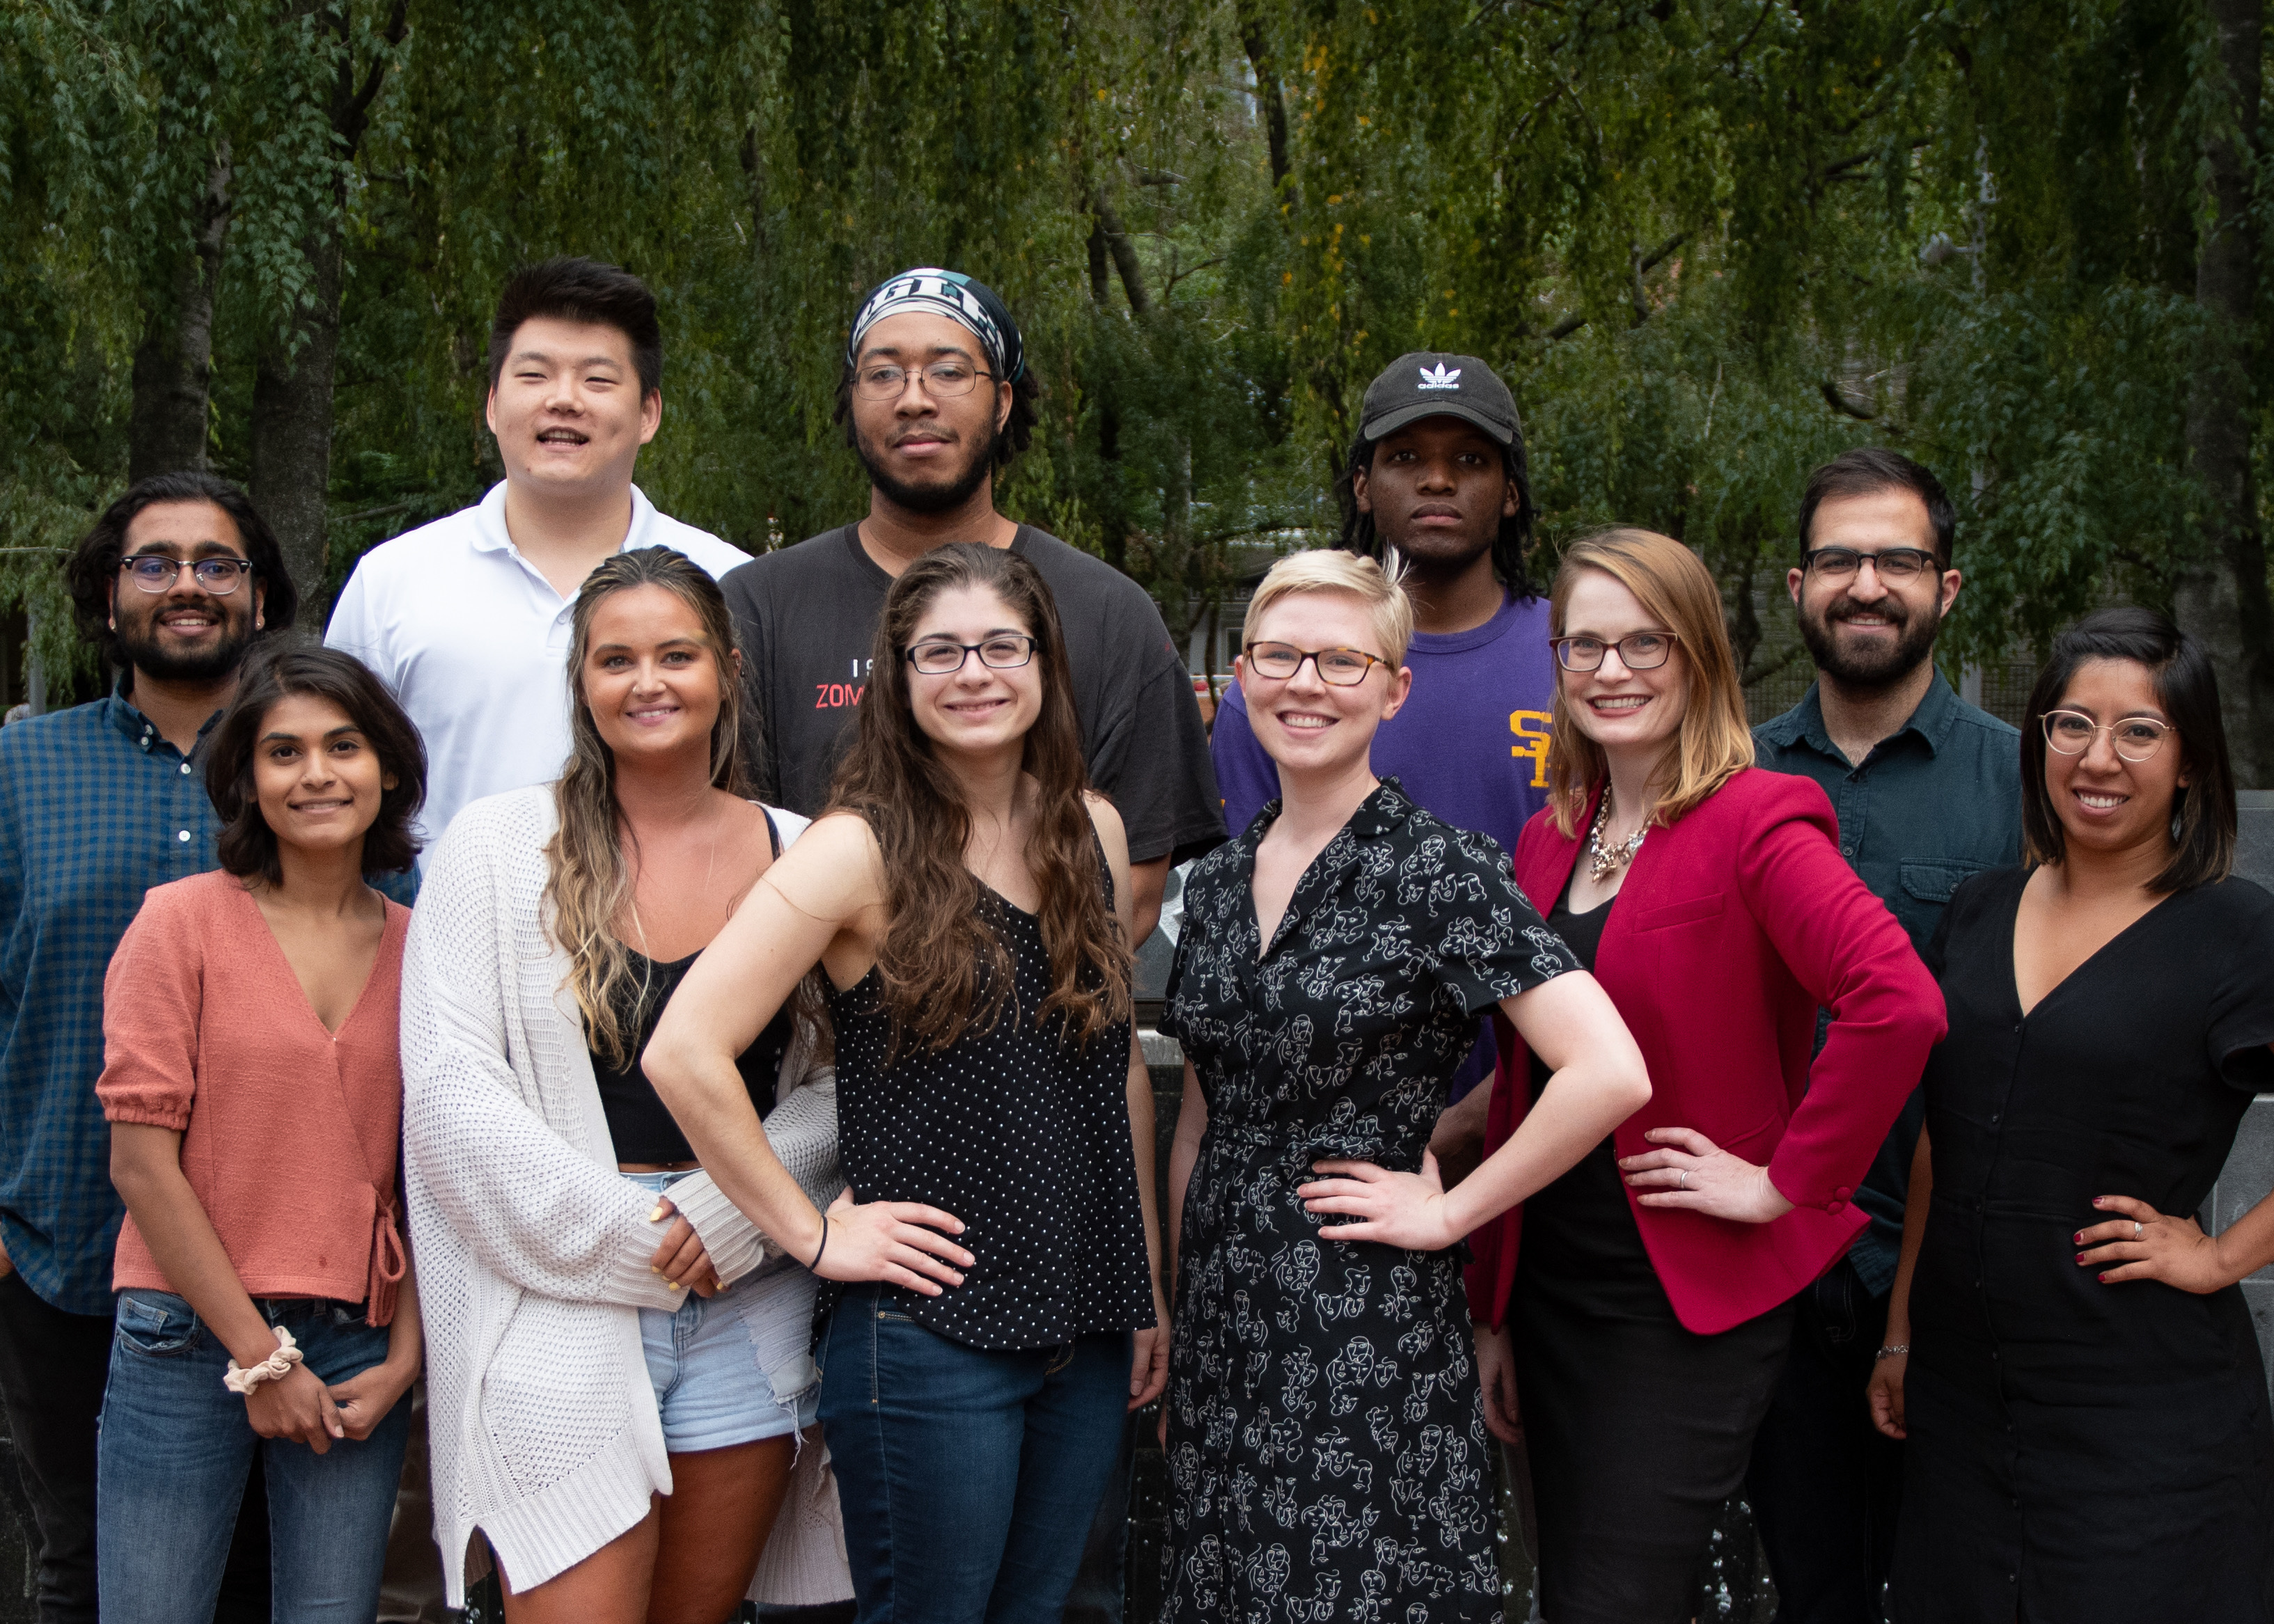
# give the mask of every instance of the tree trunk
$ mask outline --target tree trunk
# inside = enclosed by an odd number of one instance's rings
[[[1242,45],[1255,79],[1257,97],[1263,119],[1270,170],[1275,188],[1284,188],[1290,172],[1287,120],[1282,87],[1269,41],[1268,9],[1258,0],[1240,0],[1236,9]]]
[[[2203,152],[2212,205],[2199,245],[2196,292],[2206,322],[2205,341],[2191,387],[2186,423],[2191,465],[2205,495],[2207,556],[2181,573],[2174,586],[2174,606],[2180,624],[2206,644],[2217,670],[2237,782],[2242,787],[2274,787],[2274,602],[2270,602],[2267,553],[2258,516],[2251,461],[2253,319],[2257,289],[2251,228],[2251,154],[2259,124],[2263,0],[2206,0],[2206,13],[2217,32],[2217,123]]]
[[[1092,226],[1087,240],[1087,259],[1090,290],[1094,304],[1102,308],[1108,304],[1110,297],[1110,276],[1107,249],[1103,226],[1094,215]]]
[[[198,222],[191,249],[179,257],[168,287],[153,298],[147,316],[145,335],[134,357],[129,446],[129,481],[133,484],[158,473],[206,469],[214,304],[230,214],[230,162],[225,142],[217,150],[199,206]]]
[[[358,86],[347,42],[351,37],[344,0],[318,12],[340,42],[330,114],[337,153],[329,184],[331,207],[301,244],[309,274],[306,298],[285,328],[268,331],[258,350],[252,417],[251,498],[275,534],[301,599],[301,629],[320,636],[330,605],[326,588],[328,472],[342,293],[347,167],[355,162],[372,103],[384,81],[388,62],[375,57]],[[391,47],[405,36],[407,0],[395,0],[384,37]]]
[[[339,327],[343,246],[339,222],[335,217],[320,227],[303,248],[312,274],[308,300],[287,333],[269,332],[259,348],[252,402],[250,496],[276,537],[303,605],[302,630],[320,636],[328,601],[325,591],[328,491],[335,379]]]

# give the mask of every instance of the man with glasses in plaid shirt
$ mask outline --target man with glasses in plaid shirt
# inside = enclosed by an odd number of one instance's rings
[[[218,823],[202,775],[207,741],[252,644],[293,623],[297,598],[273,535],[237,487],[205,474],[173,473],[142,480],[104,513],[65,566],[78,625],[121,676],[113,694],[86,705],[17,721],[0,730],[0,1397],[38,1525],[37,1616],[42,1624],[95,1620],[95,1438],[112,1338],[112,1263],[123,1207],[109,1178],[108,1130],[93,1087],[102,1069],[102,989],[110,954],[151,887],[215,868]]]
[[[1972,873],[2020,861],[2019,735],[2014,728],[1961,699],[1934,667],[1934,643],[1962,581],[1953,563],[1954,508],[1932,472],[1894,451],[1866,447],[1845,453],[1811,474],[1799,510],[1800,561],[1788,575],[1801,633],[1819,677],[1796,707],[1753,730],[1759,766],[1813,778],[1833,801],[1842,854],[1924,951],[1954,885]],[[1901,1445],[1878,1435],[1868,1420],[1864,1393],[1884,1331],[1922,1105],[1916,1091],[1854,1198],[1871,1220],[1849,1252],[1799,1297],[1790,1357],[1755,1443],[1746,1485],[1779,1594],[1778,1624],[1877,1624],[1901,1488]]]

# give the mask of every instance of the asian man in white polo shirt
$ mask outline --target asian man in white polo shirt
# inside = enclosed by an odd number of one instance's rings
[[[556,259],[520,270],[505,287],[492,328],[487,416],[507,475],[479,503],[386,542],[361,558],[335,606],[325,643],[357,655],[391,687],[422,733],[429,756],[428,791],[420,831],[430,846],[461,808],[478,798],[556,778],[570,748],[565,671],[572,605],[584,576],[615,552],[661,545],[683,553],[715,577],[749,560],[739,549],[659,512],[632,481],[636,455],[659,426],[661,344],[654,296],[636,275],[586,259]]]

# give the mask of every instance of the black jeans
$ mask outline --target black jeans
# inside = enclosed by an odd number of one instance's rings
[[[0,1398],[20,1477],[36,1522],[34,1617],[38,1624],[96,1624],[97,1425],[107,1382],[114,1316],[72,1314],[48,1304],[12,1270],[0,1278]],[[265,1485],[256,1455],[215,1609],[215,1624],[267,1624],[271,1614]]]
[[[0,1393],[20,1477],[36,1522],[35,1617],[41,1624],[94,1624],[97,1615],[95,1553],[96,1435],[111,1343],[111,1316],[67,1313],[46,1303],[13,1271],[0,1279]]]
[[[1886,1326],[1887,1298],[1871,1296],[1844,1259],[1797,1298],[1792,1350],[1769,1411],[1756,1437],[1745,1487],[1779,1595],[1778,1624],[1879,1624],[1901,1485],[1901,1446],[1877,1432],[1869,1420],[1865,1390]]]

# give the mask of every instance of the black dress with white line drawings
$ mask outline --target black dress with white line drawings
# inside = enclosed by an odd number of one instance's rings
[[[1192,869],[1163,1029],[1180,1040],[1209,1102],[1209,1124],[1184,1200],[1168,1408],[1171,1507],[1164,1624],[1427,1624],[1501,1619],[1491,1466],[1457,1255],[1324,1240],[1294,1192],[1321,1158],[1351,1158],[1417,1171],[1455,1072],[1473,1044],[1477,1013],[1577,965],[1517,888],[1508,856],[1487,837],[1451,828],[1414,805],[1391,779],[1371,794],[1299,880],[1267,953],[1251,899],[1255,855],[1278,804]]]

